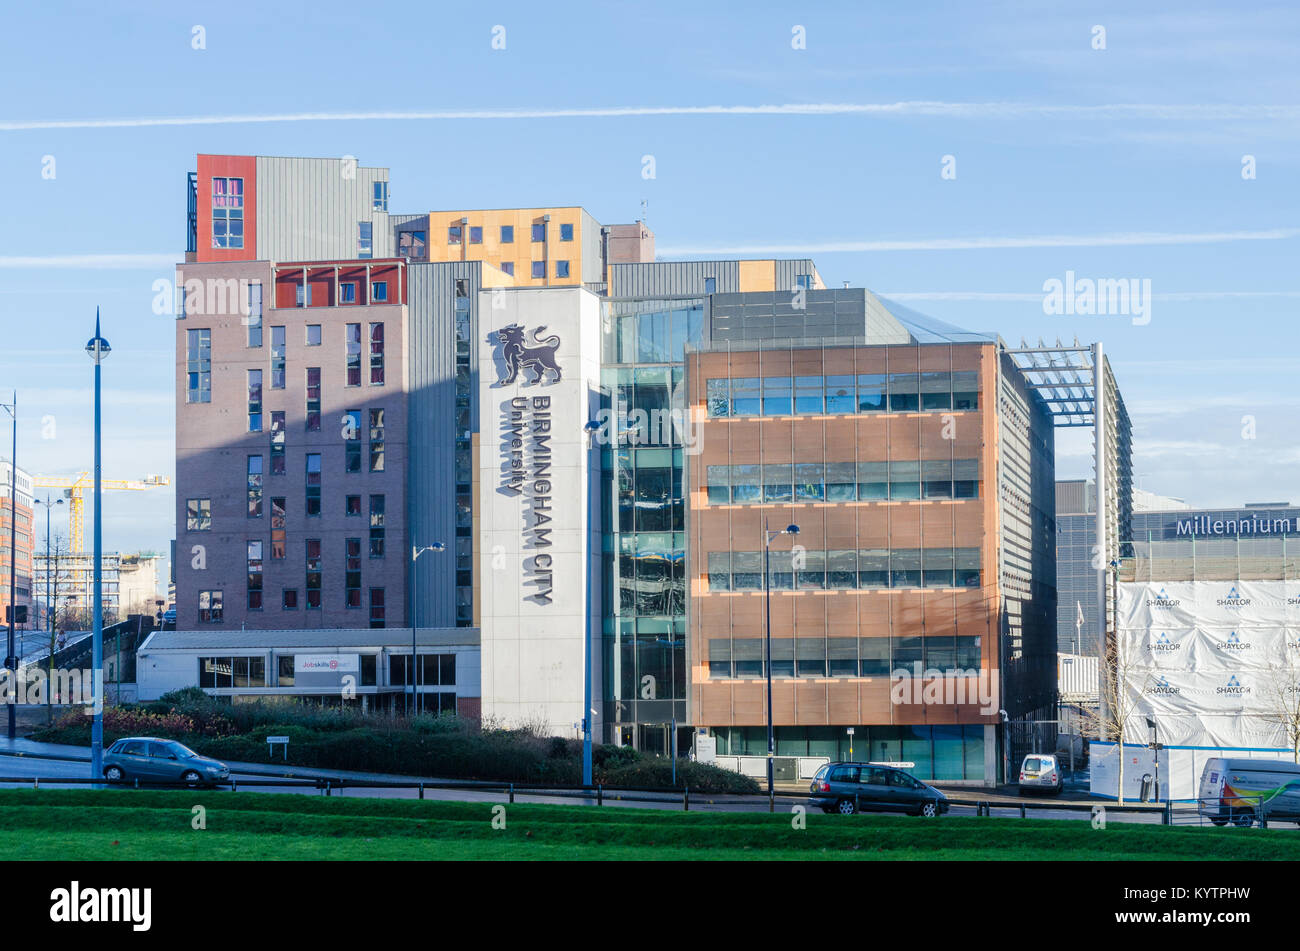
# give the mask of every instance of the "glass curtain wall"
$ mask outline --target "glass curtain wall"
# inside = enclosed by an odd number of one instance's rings
[[[687,600],[683,449],[685,436],[684,353],[686,345],[698,346],[703,339],[704,299],[686,299],[603,302],[602,332],[603,409],[609,414],[612,443],[602,446],[603,576],[605,615],[603,620],[605,741],[632,744],[654,755],[671,752],[671,722],[686,728],[687,668],[685,637]]]

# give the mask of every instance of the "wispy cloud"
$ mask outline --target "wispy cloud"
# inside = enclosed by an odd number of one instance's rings
[[[963,119],[1023,119],[1164,120],[1168,121],[1289,120],[1300,118],[1300,104],[1194,104],[1118,103],[1093,105],[1008,102],[956,102],[923,100],[888,103],[814,103],[731,105],[610,106],[578,108],[322,112],[115,117],[72,119],[0,119],[0,131],[152,127],[336,121],[522,120],[533,119],[643,117],[660,116],[847,115],[887,117],[939,117]]]
[[[11,269],[48,268],[53,269],[161,269],[173,270],[178,262],[177,255],[172,253],[98,254],[31,256],[0,256],[0,268]]]
[[[1010,249],[1212,244],[1229,242],[1286,240],[1300,235],[1300,228],[1276,228],[1256,231],[1199,232],[1186,233],[1134,232],[1088,235],[986,236],[963,238],[942,238],[732,246],[674,246],[660,249],[660,256],[714,255],[811,254],[817,253]]]
[[[878,291],[879,296],[899,301],[951,301],[990,302],[1040,302],[1043,298],[1043,293],[962,291],[923,291],[901,292]],[[1174,302],[1185,302],[1227,299],[1276,298],[1300,298],[1300,291],[1188,291],[1156,293],[1151,294],[1153,299]]]

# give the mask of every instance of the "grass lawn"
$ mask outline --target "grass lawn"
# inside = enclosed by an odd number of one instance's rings
[[[616,807],[505,805],[505,829],[494,828],[491,804],[196,791],[72,790],[0,790],[0,849],[7,859],[399,860],[404,859],[498,860],[871,859],[1049,860],[1053,859],[1146,860],[1300,860],[1300,834],[1295,830],[1184,828],[1113,823],[1105,830],[1093,830],[1087,821],[946,817],[929,821],[911,817],[808,815],[805,829],[793,829],[790,813],[684,813]],[[206,830],[192,829],[196,804],[206,809]]]

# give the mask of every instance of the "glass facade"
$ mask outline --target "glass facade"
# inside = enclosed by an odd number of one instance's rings
[[[455,368],[455,448],[454,456],[456,507],[455,538],[456,608],[456,627],[473,626],[473,558],[472,425],[471,420],[473,412],[470,349],[473,343],[470,290],[470,281],[461,279],[455,283],[455,329],[456,333]]]
[[[602,469],[604,618],[603,622],[605,741],[627,743],[657,754],[669,749],[671,725],[686,726],[688,675],[685,643],[687,598],[683,439],[685,403],[683,384],[685,346],[701,344],[704,324],[704,300],[695,298],[660,301],[605,301],[602,351],[603,408],[612,418],[613,444],[603,447]]]
[[[774,732],[777,757],[818,757],[847,762],[912,763],[906,771],[925,781],[984,781],[984,725],[952,725],[854,726],[854,736],[849,736],[845,726],[776,726]],[[718,727],[711,732],[717,739],[717,756],[767,756],[766,726]]]

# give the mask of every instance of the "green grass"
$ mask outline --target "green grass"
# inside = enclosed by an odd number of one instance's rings
[[[494,828],[492,804],[249,793],[109,790],[16,790],[0,792],[0,848],[8,859],[395,860],[568,860],[577,859],[650,860],[928,859],[995,860],[1093,859],[1104,860],[1294,860],[1300,858],[1300,833],[1294,830],[1172,828],[1112,822],[1106,830],[1093,830],[1087,821],[946,817],[929,821],[909,817],[808,815],[806,829],[793,829],[790,813],[683,813],[609,806],[505,805],[505,829]],[[206,808],[206,830],[194,830],[191,825],[196,804]]]

